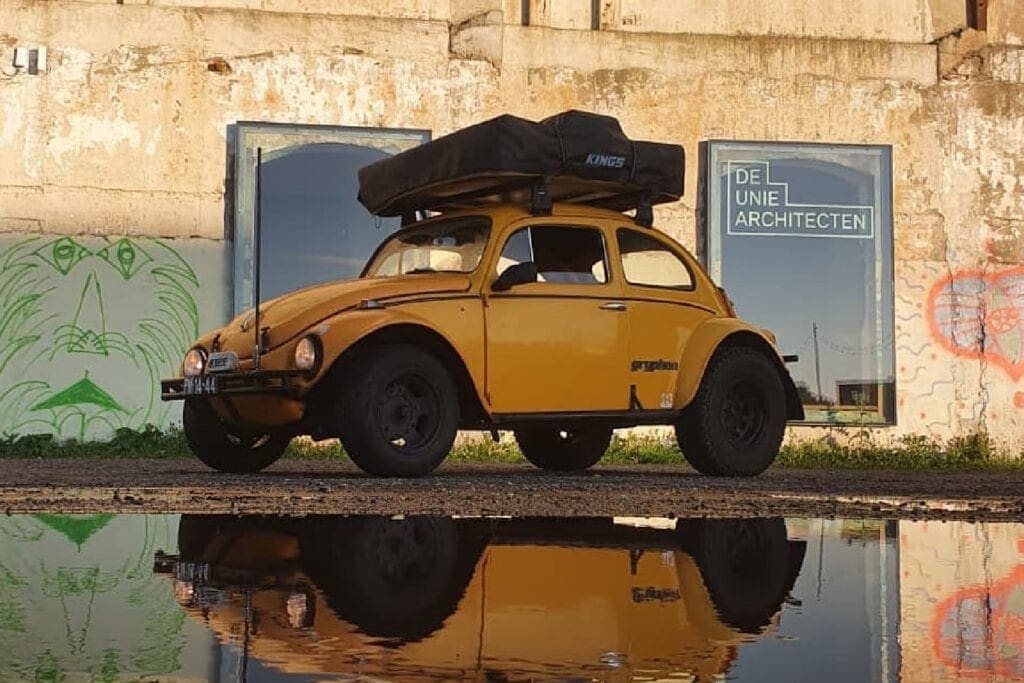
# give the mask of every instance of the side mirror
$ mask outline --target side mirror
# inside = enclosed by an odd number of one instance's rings
[[[506,291],[512,288],[513,286],[536,282],[538,277],[538,270],[535,262],[531,261],[525,262],[513,265],[504,270],[498,278],[492,283],[491,288],[494,291]]]

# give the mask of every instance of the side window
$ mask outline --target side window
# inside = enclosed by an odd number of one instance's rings
[[[617,237],[625,278],[629,283],[637,285],[681,289],[691,289],[694,285],[692,274],[684,261],[664,244],[652,237],[636,230],[622,228],[617,231]]]
[[[607,282],[606,250],[601,232],[593,228],[580,228],[544,225],[521,229],[509,237],[499,257],[496,270],[498,275],[512,265],[532,260],[537,264],[539,282],[574,284],[602,284]]]

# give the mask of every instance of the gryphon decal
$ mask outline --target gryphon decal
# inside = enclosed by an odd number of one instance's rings
[[[679,364],[675,361],[659,360],[635,360],[631,361],[631,372],[636,372],[641,371],[645,372],[666,371],[674,371],[678,370]]]
[[[159,402],[159,377],[175,371],[185,350],[199,332],[197,297],[200,284],[195,273],[177,251],[164,241],[131,238],[89,239],[66,236],[27,238],[0,252],[0,434],[50,433],[59,438],[104,438],[120,427],[140,428],[148,423],[166,424],[170,407]]]

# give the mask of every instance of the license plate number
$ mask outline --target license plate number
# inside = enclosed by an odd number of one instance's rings
[[[188,377],[184,378],[182,393],[188,395],[205,395],[216,394],[218,389],[217,377],[208,375]]]
[[[207,372],[231,372],[238,369],[239,362],[237,354],[231,351],[219,352],[210,354],[207,363]]]
[[[208,563],[198,563],[183,561],[178,561],[175,567],[175,578],[180,581],[199,582],[208,582],[210,578],[210,567]]]

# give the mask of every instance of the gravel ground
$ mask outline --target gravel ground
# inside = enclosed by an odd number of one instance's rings
[[[349,463],[285,460],[257,475],[227,475],[216,473],[189,459],[157,460],[38,460],[0,459],[0,508],[9,514],[36,512],[88,513],[105,512],[173,512],[307,514],[438,514],[453,515],[741,517],[758,516],[879,517],[986,520],[1024,520],[1024,473],[952,473],[865,471],[771,470],[754,479],[703,478],[684,466],[606,466],[571,475],[541,471],[525,465],[446,464],[430,477],[413,480],[376,479],[363,475]]]

